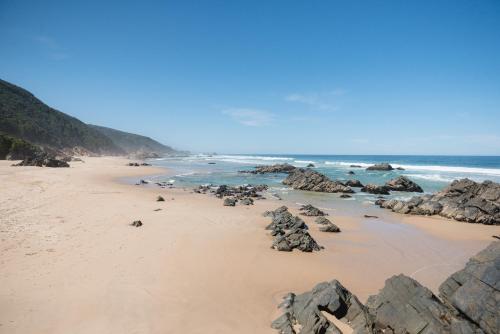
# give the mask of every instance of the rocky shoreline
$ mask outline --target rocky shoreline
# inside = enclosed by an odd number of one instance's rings
[[[396,213],[420,215],[437,215],[459,221],[471,223],[479,223],[489,225],[500,225],[500,184],[490,181],[486,181],[479,183],[466,179],[453,181],[448,187],[433,195],[416,196],[407,201],[403,201],[394,199],[390,200],[379,199],[375,203],[382,208],[389,209]]]
[[[389,278],[378,294],[370,297],[365,305],[337,280],[320,283],[310,291],[297,295],[293,293],[287,294],[279,307],[284,313],[271,324],[272,328],[277,329],[280,334],[297,334],[296,328],[300,327],[300,334],[343,333],[336,325],[325,317],[323,311],[352,327],[355,334],[394,334],[398,333],[419,334],[445,334],[449,333],[472,334],[495,334],[500,332],[500,310],[499,306],[500,296],[499,286],[500,278],[500,242],[496,241],[470,259],[465,268],[453,274],[439,286],[440,299],[416,280],[402,274]]]

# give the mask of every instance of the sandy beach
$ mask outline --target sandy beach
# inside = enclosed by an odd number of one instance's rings
[[[166,172],[153,167],[128,167],[126,158],[84,158],[85,162],[72,162],[70,168],[11,167],[12,161],[0,161],[0,283],[0,333],[46,334],[71,333],[274,333],[269,324],[278,314],[277,306],[284,293],[306,291],[321,281],[338,279],[363,301],[381,288],[388,277],[401,273],[409,275],[436,292],[439,285],[449,274],[463,267],[468,258],[489,244],[500,227],[460,223],[437,218],[403,216],[385,212],[377,219],[363,219],[363,206],[358,216],[342,217],[331,214],[331,218],[343,231],[337,235],[319,232],[313,218],[305,217],[313,236],[326,249],[315,253],[280,252],[270,249],[271,238],[264,229],[270,220],[260,214],[285,204],[295,213],[299,212],[294,204],[270,199],[257,201],[254,206],[223,207],[220,199],[186,190],[132,185],[119,180]],[[140,229],[129,225],[135,219],[145,223]],[[156,202],[157,195],[162,195],[167,201]]]

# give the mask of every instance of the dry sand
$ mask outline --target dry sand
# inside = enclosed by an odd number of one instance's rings
[[[313,253],[282,253],[270,249],[271,238],[264,229],[270,220],[261,216],[262,212],[286,203],[273,200],[257,201],[255,206],[223,207],[219,199],[182,190],[130,185],[117,182],[118,177],[133,177],[166,172],[152,167],[125,167],[127,160],[116,158],[86,158],[84,163],[74,162],[71,168],[10,167],[11,162],[0,161],[0,333],[42,334],[117,333],[275,333],[268,325],[279,314],[276,307],[283,293],[307,291],[318,282],[336,278],[363,300],[380,289],[390,275],[402,273],[409,274],[434,291],[449,274],[461,268],[469,257],[487,245],[500,228],[452,222],[441,219],[392,215],[390,219],[364,219],[361,213],[355,217],[330,217],[343,231],[339,234],[319,233],[312,218],[305,218],[313,235],[326,250]],[[141,228],[130,227],[130,223],[139,218],[144,224]],[[166,202],[156,202],[156,195],[165,196]]]

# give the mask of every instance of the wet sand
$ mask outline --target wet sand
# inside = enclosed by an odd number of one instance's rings
[[[305,217],[313,236],[326,250],[313,253],[283,253],[270,249],[271,239],[264,227],[270,222],[260,214],[285,203],[296,214],[296,204],[271,199],[259,201],[253,206],[224,207],[219,199],[182,190],[124,184],[117,180],[127,177],[140,179],[143,175],[165,173],[153,167],[126,167],[128,160],[117,158],[85,158],[85,163],[74,162],[69,170],[28,167],[10,167],[11,162],[0,161],[0,265],[0,333],[275,333],[268,325],[280,313],[275,309],[283,294],[308,290],[320,281],[338,279],[363,301],[382,287],[386,278],[399,273],[410,275],[434,291],[447,276],[462,267],[468,258],[491,242],[491,235],[499,233],[499,227],[465,224],[434,218],[402,216],[386,212],[377,219],[366,219],[361,216],[371,208],[360,207],[359,215],[339,216],[332,211],[331,218],[343,231],[337,235],[319,232],[312,218]],[[130,227],[130,223],[139,218],[144,224],[141,228]],[[167,201],[156,202],[157,195],[162,195]]]

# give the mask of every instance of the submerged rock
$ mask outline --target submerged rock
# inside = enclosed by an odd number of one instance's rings
[[[347,174],[352,175],[356,174],[355,173],[354,171],[348,171]]]
[[[312,163],[310,163],[305,167],[310,168],[315,168],[315,165]]]
[[[346,194],[342,194],[338,197],[343,198],[350,198],[353,196]]]
[[[254,170],[250,170],[238,171],[241,173],[259,174],[274,173],[288,173],[292,172],[297,168],[289,164],[285,163],[286,164],[280,164],[261,166],[256,166]]]
[[[296,334],[296,328],[300,327],[300,334],[342,334],[340,330],[323,315],[324,311],[350,326],[355,334],[489,334],[500,333],[500,309],[498,304],[500,300],[499,284],[500,280],[500,242],[496,241],[471,259],[464,269],[453,274],[439,288],[443,301],[415,280],[402,274],[389,278],[377,295],[369,297],[365,306],[337,280],[318,284],[310,291],[297,295],[293,293],[287,294],[279,307],[284,313],[272,323],[271,327],[283,334]]]
[[[366,170],[375,171],[390,171],[395,169],[388,163],[379,163],[381,164],[377,164],[367,167]]]
[[[336,193],[340,192],[345,193],[353,193],[354,191],[349,187],[345,185],[339,181],[333,181],[326,176],[316,171],[309,169],[297,168],[294,172],[290,173],[286,179],[282,183],[286,185],[291,186],[293,189],[304,190],[319,192]]]
[[[394,191],[418,192],[423,192],[423,189],[417,184],[408,178],[404,176],[400,176],[398,177],[387,182],[386,182],[385,186]]]
[[[378,194],[389,195],[389,188],[386,186],[377,185],[373,184],[367,184],[360,190],[363,192],[365,192],[373,194]]]
[[[448,218],[471,223],[480,223],[490,225],[500,225],[500,184],[489,181],[478,183],[468,179],[454,180],[450,185],[440,192],[433,195],[416,196],[407,201],[394,200],[379,200],[375,203],[383,208],[389,209],[397,213],[423,215],[439,215]]]
[[[298,210],[301,211],[301,214],[307,216],[323,216],[328,215],[328,214],[317,208],[309,204],[308,205],[304,205]]]

